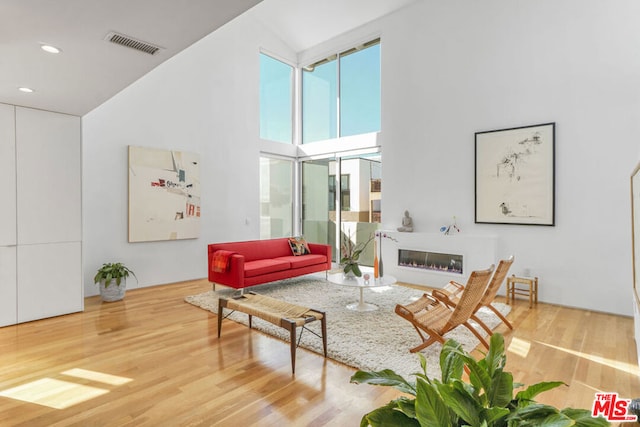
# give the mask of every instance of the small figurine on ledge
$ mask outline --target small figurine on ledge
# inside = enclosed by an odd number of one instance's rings
[[[455,231],[456,232],[460,233],[460,230],[457,225],[456,217],[454,215],[453,218],[453,223],[447,226],[441,226],[440,231],[445,235],[453,235]]]
[[[397,228],[397,231],[402,232],[412,232],[413,230],[413,222],[411,217],[410,216],[408,211],[404,211],[404,216],[402,220],[402,226]]]

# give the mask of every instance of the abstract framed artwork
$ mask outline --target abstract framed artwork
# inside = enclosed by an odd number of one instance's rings
[[[475,223],[535,225],[555,226],[555,123],[543,124],[475,133]]]
[[[142,147],[129,146],[129,242],[142,242],[198,238],[200,233],[200,167],[199,156],[193,153]]]

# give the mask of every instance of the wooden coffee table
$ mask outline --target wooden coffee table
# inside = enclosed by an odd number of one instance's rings
[[[378,306],[374,304],[364,302],[363,295],[363,290],[369,288],[376,288],[388,286],[395,284],[397,280],[395,277],[387,275],[378,279],[374,279],[372,274],[368,281],[361,277],[345,277],[343,273],[328,274],[327,277],[328,281],[335,284],[348,287],[359,288],[359,301],[357,302],[351,303],[346,306],[347,309],[362,312],[378,310]]]

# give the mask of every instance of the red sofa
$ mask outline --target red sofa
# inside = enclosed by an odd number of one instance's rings
[[[208,244],[208,280],[214,284],[220,284],[239,289],[269,282],[332,269],[331,246],[323,244],[308,243],[310,254],[294,256],[287,237],[275,239]],[[214,268],[214,253],[220,250],[228,251],[228,267],[222,271],[214,271],[219,269]]]

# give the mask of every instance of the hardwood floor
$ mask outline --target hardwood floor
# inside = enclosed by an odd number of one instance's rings
[[[358,426],[363,414],[394,399],[399,393],[389,389],[348,383],[355,370],[303,349],[297,350],[296,377],[291,376],[288,344],[249,330],[244,326],[225,320],[223,340],[218,340],[215,315],[183,302],[185,296],[210,290],[208,282],[201,280],[128,291],[124,301],[103,304],[97,296],[85,299],[85,312],[13,326],[0,328],[0,425],[5,426],[271,426]],[[509,347],[507,370],[513,372],[516,381],[528,384],[545,380],[561,380],[570,385],[540,395],[538,401],[555,405],[591,408],[595,391],[616,391],[623,398],[640,398],[640,383],[631,318],[543,304],[530,309],[526,301],[518,300],[508,317],[516,328],[512,332],[502,325],[496,330],[504,334]]]

